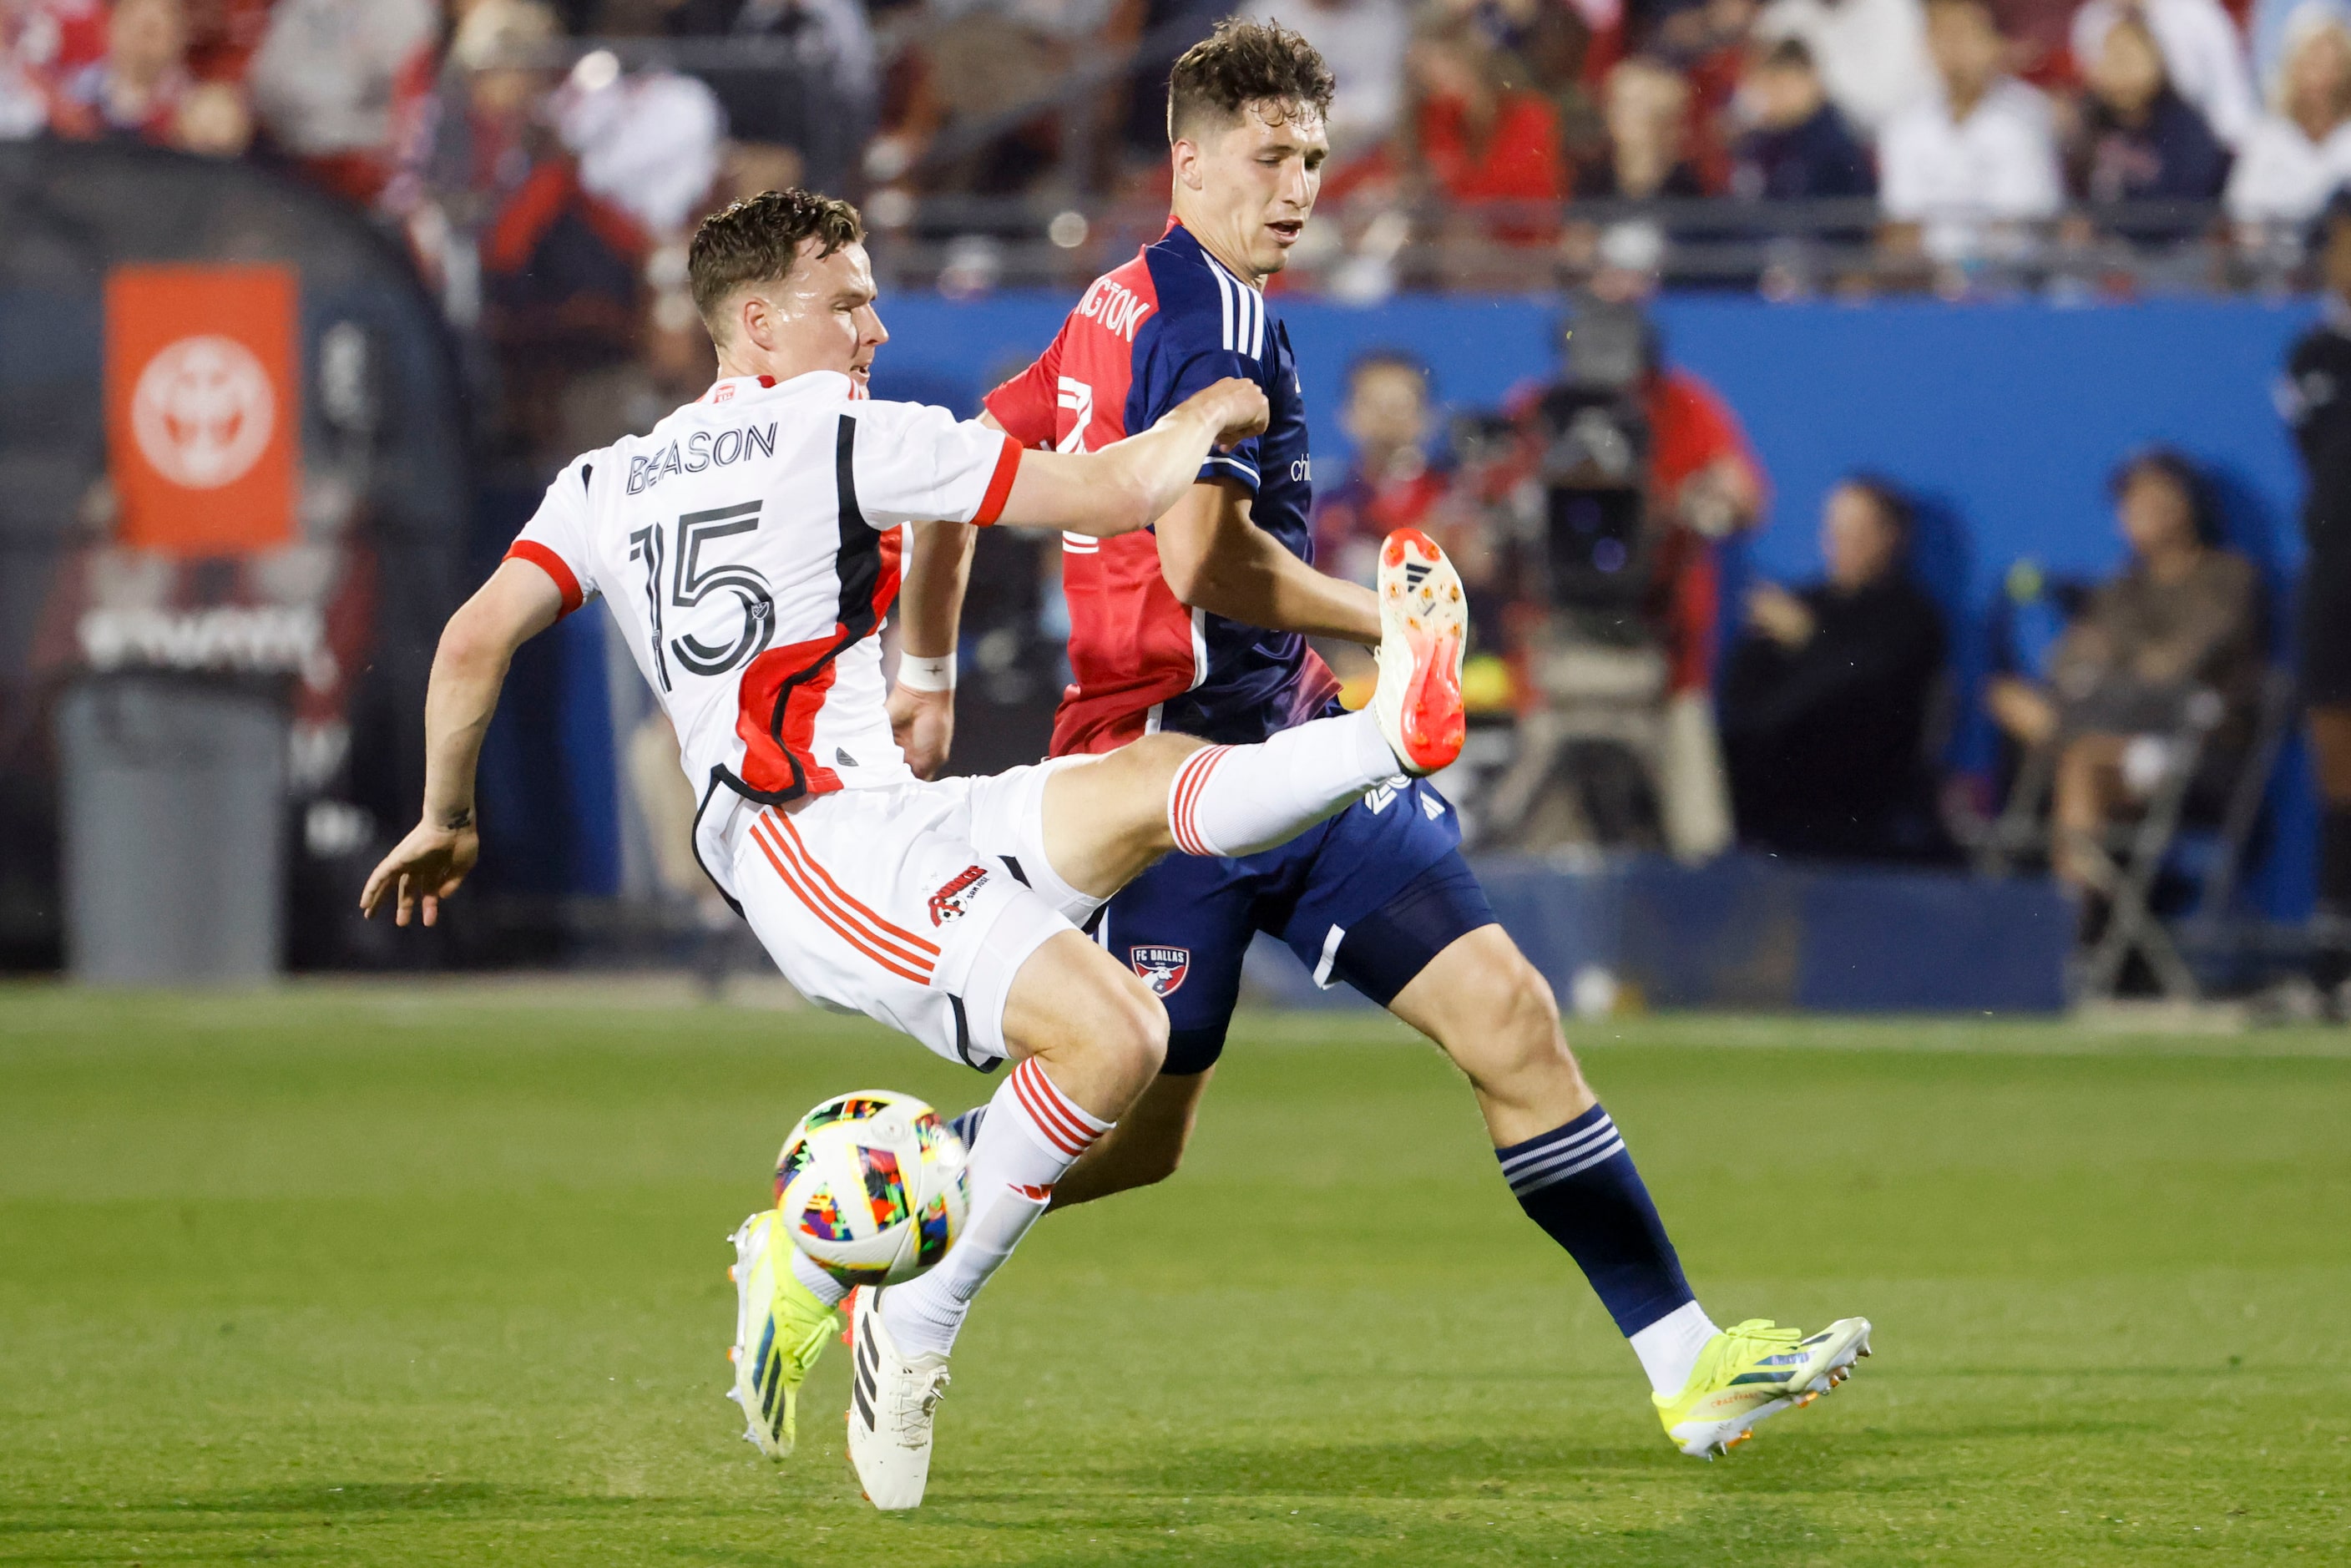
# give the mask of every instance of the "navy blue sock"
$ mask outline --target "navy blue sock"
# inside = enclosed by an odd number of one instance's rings
[[[1559,1128],[1496,1152],[1505,1176],[1525,1213],[1573,1258],[1623,1333],[1629,1337],[1695,1299],[1650,1196],[1611,1119],[1598,1104]]]

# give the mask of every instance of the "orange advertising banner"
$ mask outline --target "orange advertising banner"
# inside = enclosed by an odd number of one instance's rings
[[[246,554],[287,544],[294,538],[295,465],[301,413],[297,342],[298,277],[286,267],[122,267],[110,273],[106,288],[106,387],[110,476],[121,507],[118,538],[125,546],[187,556]]]

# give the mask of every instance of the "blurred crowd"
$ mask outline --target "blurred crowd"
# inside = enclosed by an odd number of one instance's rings
[[[1212,0],[0,0],[0,138],[115,139],[267,163],[361,210],[406,244],[468,355],[489,500],[478,527],[502,542],[558,462],[648,424],[707,385],[712,352],[686,292],[684,240],[700,215],[739,195],[800,182],[859,198],[892,287],[926,281],[903,259],[929,242],[940,289],[983,290],[1001,277],[989,211],[1052,214],[1036,236],[1071,287],[1156,233],[1165,211],[1165,68],[1227,12]],[[2351,173],[2351,0],[1294,0],[1260,12],[1304,33],[1338,78],[1323,208],[1278,286],[1370,299],[1403,285],[1565,287],[1636,308],[1692,232],[1749,247],[1729,277],[1772,289],[1970,287],[2018,258],[2195,253],[2199,287],[2297,277],[2314,221]],[[1640,450],[1632,525],[1594,499],[1587,553],[1562,566],[1545,393],[1449,420],[1409,354],[1369,352],[1357,361],[1340,412],[1353,463],[1318,507],[1320,560],[1360,575],[1378,538],[1406,523],[1429,529],[1461,563],[1482,637],[1472,695],[1518,741],[1494,833],[1537,840],[1543,789],[1568,783],[1567,839],[1652,841],[1696,859],[1739,841],[1791,854],[1957,859],[2000,801],[1958,810],[1941,767],[1965,708],[2049,768],[2053,870],[2093,894],[2112,877],[2087,845],[2181,773],[2169,748],[2198,737],[2188,807],[2208,812],[2257,746],[2266,616],[2257,573],[2220,542],[2200,477],[2167,452],[2123,460],[2114,493],[2130,563],[2105,584],[2032,584],[2002,624],[1988,687],[1955,689],[1951,612],[1909,572],[1917,512],[1897,476],[1855,474],[1825,503],[1819,581],[1731,588],[1723,544],[1764,517],[1770,484],[1729,407],[1698,378],[1653,360],[1617,398]],[[992,543],[977,568],[1001,615],[967,622],[988,700],[1049,704],[1059,600],[1055,556]],[[1637,560],[1639,585],[1609,636],[1562,635],[1560,574],[1600,580]],[[1615,790],[1593,743],[1612,742],[1648,776]],[[2351,764],[2345,764],[2340,854],[2351,886]],[[1607,725],[1575,710],[1584,688],[1614,694]],[[2211,694],[2221,707],[2183,728],[2185,695]],[[2329,287],[2351,300],[2351,264],[2327,260]]]
[[[1626,617],[1593,619],[1591,597],[1562,579],[1559,538],[1584,481],[1545,456],[1562,439],[1532,388],[1500,413],[1444,416],[1425,368],[1406,353],[1374,349],[1354,361],[1340,421],[1353,445],[1351,467],[1317,497],[1317,554],[1325,568],[1369,580],[1376,541],[1395,527],[1418,526],[1446,544],[1473,597],[1473,652],[1465,689],[1502,744],[1489,750],[1500,780],[1447,776],[1488,846],[1633,842],[1701,860],[1732,844],[1802,858],[1927,863],[2030,856],[2081,894],[2090,936],[2105,918],[2115,875],[2113,841],[2156,805],[2178,822],[2216,824],[2270,758],[2285,715],[2270,701],[2272,583],[2227,540],[2212,482],[2188,458],[2163,447],[2117,454],[2109,490],[2125,561],[2105,580],[2055,581],[2021,562],[1994,604],[1967,604],[1962,585],[1922,579],[1920,534],[1931,522],[1897,476],[1855,471],[1827,493],[1817,522],[1822,574],[1807,582],[1746,581],[1726,603],[1727,544],[1761,521],[1770,484],[1732,410],[1693,372],[1652,360],[1628,389],[1626,422],[1642,445],[1641,519],[1616,559],[1639,575]],[[1583,751],[1510,788],[1547,735],[1575,739]],[[1972,720],[1992,744],[1990,768],[1955,768],[1955,734]],[[1638,810],[1619,810],[1604,750],[1631,763]],[[1962,640],[1987,646],[1983,678],[1963,683],[1956,659]],[[2004,813],[2035,826],[2031,842],[2001,842],[1993,828]],[[1613,657],[1609,681],[1561,679],[1559,670]],[[1656,680],[1632,686],[1630,651],[1652,654]],[[1646,709],[1647,727],[1596,721],[1611,709]],[[1536,810],[1545,788],[1574,797],[1564,812]],[[2337,203],[2335,225],[2351,239],[2351,204]]]
[[[1698,235],[1762,246],[1766,259],[1730,271],[1769,287],[1853,287],[1941,286],[1938,270],[2120,245],[2262,256],[2286,246],[2351,170],[2351,0],[1297,0],[1261,11],[1302,32],[1330,60],[1339,83],[1326,198],[1336,219],[1310,231],[1290,285],[1369,295],[1413,281],[1476,284],[1497,254],[1523,279],[1531,252],[1572,271]],[[956,201],[1008,198],[1054,214],[1053,245],[1121,241],[1164,200],[1163,71],[1226,7],[1209,0],[0,0],[0,136],[118,137],[279,163],[402,226],[465,312],[473,296],[552,223],[601,236],[577,263],[642,265],[719,197],[793,176],[862,199],[882,233],[956,230]],[[1772,259],[1771,241],[1792,234],[1870,257],[1849,276]],[[992,268],[983,244],[945,256],[948,286],[986,286]]]

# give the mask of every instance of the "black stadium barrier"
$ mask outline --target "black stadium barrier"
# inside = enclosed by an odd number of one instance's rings
[[[385,933],[359,926],[350,910],[364,865],[412,820],[421,788],[421,700],[435,632],[459,595],[465,524],[474,497],[460,368],[441,317],[399,242],[329,196],[255,164],[221,162],[130,145],[35,143],[0,146],[0,968],[53,967],[65,952],[58,714],[71,694],[116,682],[168,689],[174,681],[261,695],[285,715],[285,957],[301,967],[389,961]],[[109,278],[124,267],[275,267],[294,277],[292,523],[281,541],[244,554],[169,553],[124,544],[121,498],[110,476],[107,390]]]

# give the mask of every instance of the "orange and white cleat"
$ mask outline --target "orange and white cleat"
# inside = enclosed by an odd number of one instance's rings
[[[1467,728],[1460,681],[1468,631],[1467,601],[1458,575],[1437,544],[1418,529],[1406,527],[1389,535],[1381,551],[1376,585],[1384,636],[1377,653],[1378,685],[1371,703],[1384,736],[1406,773],[1424,777],[1450,766],[1459,756]]]

